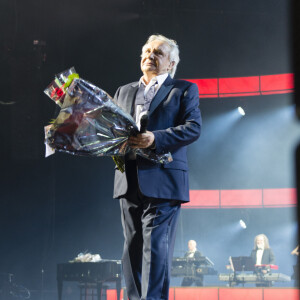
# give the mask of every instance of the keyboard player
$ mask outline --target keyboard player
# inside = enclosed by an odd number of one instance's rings
[[[189,240],[188,243],[188,251],[185,253],[184,258],[190,259],[188,258],[195,259],[199,259],[202,257],[202,253],[198,250],[197,249],[197,244],[195,240]],[[190,286],[194,284],[197,286],[203,286],[203,275],[199,275],[196,277],[184,277],[182,281],[181,286]]]
[[[258,276],[263,275],[270,273],[270,265],[274,265],[275,263],[275,257],[273,252],[269,245],[269,241],[266,235],[264,234],[260,234],[255,237],[254,242],[254,247],[251,253],[251,256],[254,264],[256,265],[255,272]],[[265,287],[272,286],[272,282],[264,282],[262,283],[257,283],[256,286],[263,287]]]

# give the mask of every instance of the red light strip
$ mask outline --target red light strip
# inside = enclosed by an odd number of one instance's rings
[[[259,76],[243,77],[224,78],[204,79],[186,79],[186,80],[197,84],[199,91],[199,96],[202,98],[217,98],[249,96],[254,96],[276,94],[292,93],[294,90],[294,74],[290,73],[280,74]]]
[[[300,292],[299,288],[282,287],[278,288],[252,288],[240,287],[242,288],[235,287],[231,288],[227,287],[215,287],[210,286],[201,288],[195,287],[170,287],[169,292],[169,299],[178,300],[186,299],[193,300],[203,299],[218,300],[228,300],[245,299],[249,300],[253,299],[258,300],[280,300],[284,299],[295,300],[299,300]],[[107,289],[107,300],[117,300],[117,291],[114,289]],[[122,299],[124,294],[122,288],[120,298]]]
[[[190,202],[183,205],[182,208],[188,209],[191,208],[249,208],[276,207],[295,207],[297,204],[296,188],[283,188],[281,189],[262,189],[240,190],[190,190]]]

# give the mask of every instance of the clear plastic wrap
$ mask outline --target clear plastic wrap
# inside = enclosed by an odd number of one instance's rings
[[[48,86],[44,91],[44,93],[52,99],[55,103],[61,107],[64,101],[64,98],[66,94],[66,90],[67,88],[74,78],[79,78],[78,74],[76,72],[74,67],[71,67],[71,68],[60,73],[55,76],[55,78]]]
[[[106,92],[87,81],[76,77],[74,67],[57,75],[55,80],[46,88],[45,93],[61,107],[59,114],[55,121],[50,125],[45,127],[45,142],[47,147],[51,149],[68,153],[75,155],[96,156],[113,156],[115,161],[118,156],[122,157],[127,153],[132,151],[141,156],[156,163],[167,163],[173,160],[170,153],[166,154],[158,155],[152,150],[148,149],[131,149],[128,144],[128,136],[135,135],[140,131],[132,117],[115,104],[113,100]]]

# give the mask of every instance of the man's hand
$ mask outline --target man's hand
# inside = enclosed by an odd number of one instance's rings
[[[138,148],[142,149],[144,148],[148,148],[153,145],[155,138],[155,137],[153,133],[149,131],[145,131],[147,132],[141,134],[137,134],[137,136],[133,136],[129,137],[128,142],[129,142],[129,146],[134,149]]]

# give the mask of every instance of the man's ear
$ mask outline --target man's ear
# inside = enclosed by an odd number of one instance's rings
[[[175,61],[171,61],[169,65],[168,71],[169,69],[169,71],[172,70],[175,64]]]

